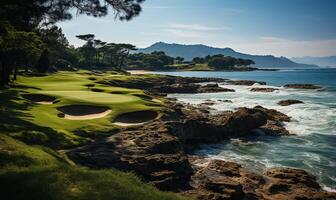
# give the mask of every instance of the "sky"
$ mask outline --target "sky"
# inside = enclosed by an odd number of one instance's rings
[[[84,43],[74,36],[81,34],[95,33],[97,39],[108,42],[123,43],[130,43],[135,45],[139,48],[143,48],[160,41],[169,43],[192,44],[203,44],[215,47],[229,47],[240,52],[259,55],[270,55],[291,57],[312,56],[331,56],[336,55],[336,0],[146,0],[142,5],[143,10],[139,16],[128,22],[116,20],[111,11],[108,16],[101,18],[95,18],[82,15],[74,16],[72,20],[59,23],[70,43],[78,47]]]

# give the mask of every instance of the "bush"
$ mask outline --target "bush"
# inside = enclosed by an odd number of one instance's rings
[[[47,72],[50,66],[49,53],[49,52],[46,48],[42,53],[36,65],[36,70],[37,68],[38,72],[43,73]]]
[[[42,145],[47,143],[49,139],[47,135],[41,132],[35,131],[26,131],[22,133],[22,138],[21,138],[25,143],[32,144],[37,144]]]
[[[222,56],[224,57],[217,56],[219,57],[215,56],[217,57],[213,57],[209,60],[208,64],[210,67],[219,68],[223,68],[234,67],[235,65],[235,59],[231,57],[226,57]]]

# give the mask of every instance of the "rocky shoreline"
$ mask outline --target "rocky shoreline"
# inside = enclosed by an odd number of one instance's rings
[[[268,169],[264,174],[256,174],[236,163],[219,160],[211,160],[194,155],[193,151],[198,149],[200,144],[217,143],[232,138],[241,138],[261,134],[271,135],[275,137],[291,135],[283,126],[283,122],[290,122],[290,117],[278,111],[258,106],[251,108],[242,107],[234,111],[227,111],[214,115],[209,113],[206,109],[185,104],[181,104],[167,98],[161,117],[157,119],[140,126],[124,128],[107,138],[99,139],[87,145],[66,151],[69,158],[78,164],[93,168],[116,168],[123,171],[132,171],[144,180],[162,190],[175,192],[198,199],[336,199],[336,193],[324,192],[314,177],[303,170],[286,168],[278,168]],[[186,78],[167,76],[166,80],[149,80],[143,84],[144,80],[127,82],[104,82],[109,85],[138,88],[145,90],[150,95],[164,95],[168,93],[184,93],[187,89],[190,93],[207,92],[235,92],[215,84],[199,85],[203,82],[228,82],[239,85],[254,85],[256,81],[231,81],[224,79]],[[265,86],[264,82],[256,82]]]

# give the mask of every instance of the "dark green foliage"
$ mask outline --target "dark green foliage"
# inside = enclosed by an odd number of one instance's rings
[[[247,60],[238,58],[229,57],[231,56],[225,56],[220,54],[218,55],[211,56],[207,56],[204,58],[197,58],[192,61],[198,62],[196,61],[201,62],[208,63],[208,66],[212,67],[216,69],[227,69],[239,66],[247,66],[255,63],[251,60]]]
[[[171,57],[166,55],[164,52],[152,52],[151,54],[147,54],[143,53],[132,54],[128,56],[128,68],[135,69],[141,69],[145,68],[149,69],[157,67],[161,67],[169,65],[174,64],[174,58]],[[180,61],[184,59],[180,58],[179,58]]]
[[[193,58],[192,62],[196,64],[204,64],[205,62],[205,58],[198,57],[194,57],[196,58]]]
[[[43,43],[40,38],[37,34],[33,32],[29,32],[17,31],[7,22],[0,21],[0,27],[2,33],[0,36],[0,56],[1,72],[0,85],[7,85],[11,81],[9,76],[13,73],[14,74],[13,78],[15,81],[19,66],[28,65],[35,62],[40,54],[41,48],[43,47]]]
[[[77,49],[80,54],[81,56],[81,61],[80,65],[87,65],[91,68],[95,67],[102,68],[107,67],[112,68],[110,67],[116,68],[120,70],[124,67],[126,60],[130,52],[136,50],[136,48],[134,45],[121,43],[121,44],[103,42],[103,41],[96,39],[94,34],[87,34],[83,35],[77,35],[76,37],[87,42],[81,47]]]
[[[208,61],[208,65],[211,67],[218,68],[232,67],[235,66],[236,60],[235,58],[231,57],[227,57],[220,55],[214,55],[216,56],[212,56]]]
[[[175,59],[175,63],[178,64],[182,64],[184,60],[184,58],[179,56],[178,55]]]
[[[66,70],[74,66],[78,63],[78,54],[73,47],[70,47],[68,41],[63,33],[61,28],[59,28],[56,26],[52,26],[47,28],[41,29],[38,32],[46,46],[48,47],[49,53],[50,62],[50,66],[56,67],[58,69]]]
[[[49,52],[46,48],[42,53],[36,65],[36,68],[38,72],[43,73],[47,72],[50,66],[49,56]]]

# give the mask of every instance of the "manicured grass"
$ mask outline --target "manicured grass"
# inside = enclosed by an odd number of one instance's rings
[[[149,185],[142,183],[138,178],[131,174],[118,171],[113,169],[99,170],[94,170],[78,166],[69,160],[62,149],[83,144],[93,138],[112,134],[116,128],[112,122],[117,116],[127,112],[146,110],[152,110],[160,112],[160,103],[150,102],[150,99],[140,98],[144,93],[140,90],[117,87],[111,87],[97,83],[104,80],[130,80],[134,78],[150,78],[157,75],[139,76],[135,77],[109,72],[103,74],[85,71],[77,72],[60,72],[42,77],[29,77],[19,76],[17,82],[12,88],[0,91],[0,191],[1,199],[12,200],[34,200],[39,199],[62,200],[89,200],[93,199],[100,200],[131,200],[160,199],[164,200],[185,199],[175,194],[162,192]],[[56,108],[69,105],[93,105],[107,107],[113,111],[108,115],[102,118],[90,120],[70,120],[58,117],[59,112]],[[57,97],[57,104],[39,104],[23,98],[21,94],[42,94]]]
[[[9,90],[0,92],[1,97],[0,102],[8,107],[4,108],[2,113],[0,109],[0,117],[6,120],[3,125],[12,131],[16,125],[19,133],[26,129],[30,130],[41,131],[49,136],[56,136],[62,141],[53,140],[54,145],[60,146],[77,145],[86,141],[88,137],[94,137],[99,134],[111,134],[116,127],[112,123],[114,118],[123,113],[144,110],[155,110],[159,112],[160,108],[152,103],[135,95],[144,94],[141,90],[107,86],[98,83],[99,81],[108,80],[125,80],[132,79],[133,76],[109,73],[99,74],[86,71],[78,72],[60,72],[48,76],[38,77],[29,77],[19,76],[17,82],[18,86]],[[58,117],[59,112],[56,108],[69,105],[91,105],[104,106],[109,108],[113,111],[105,117],[92,120],[78,120],[74,121]],[[42,94],[57,97],[57,103],[46,105],[37,104],[21,97],[21,95],[26,93],[35,94]],[[154,75],[141,77],[137,76],[133,78],[149,78]],[[18,120],[22,125],[17,125]],[[15,115],[9,114],[14,112]],[[95,91],[91,91],[94,87]],[[11,115],[9,119],[7,115]]]

